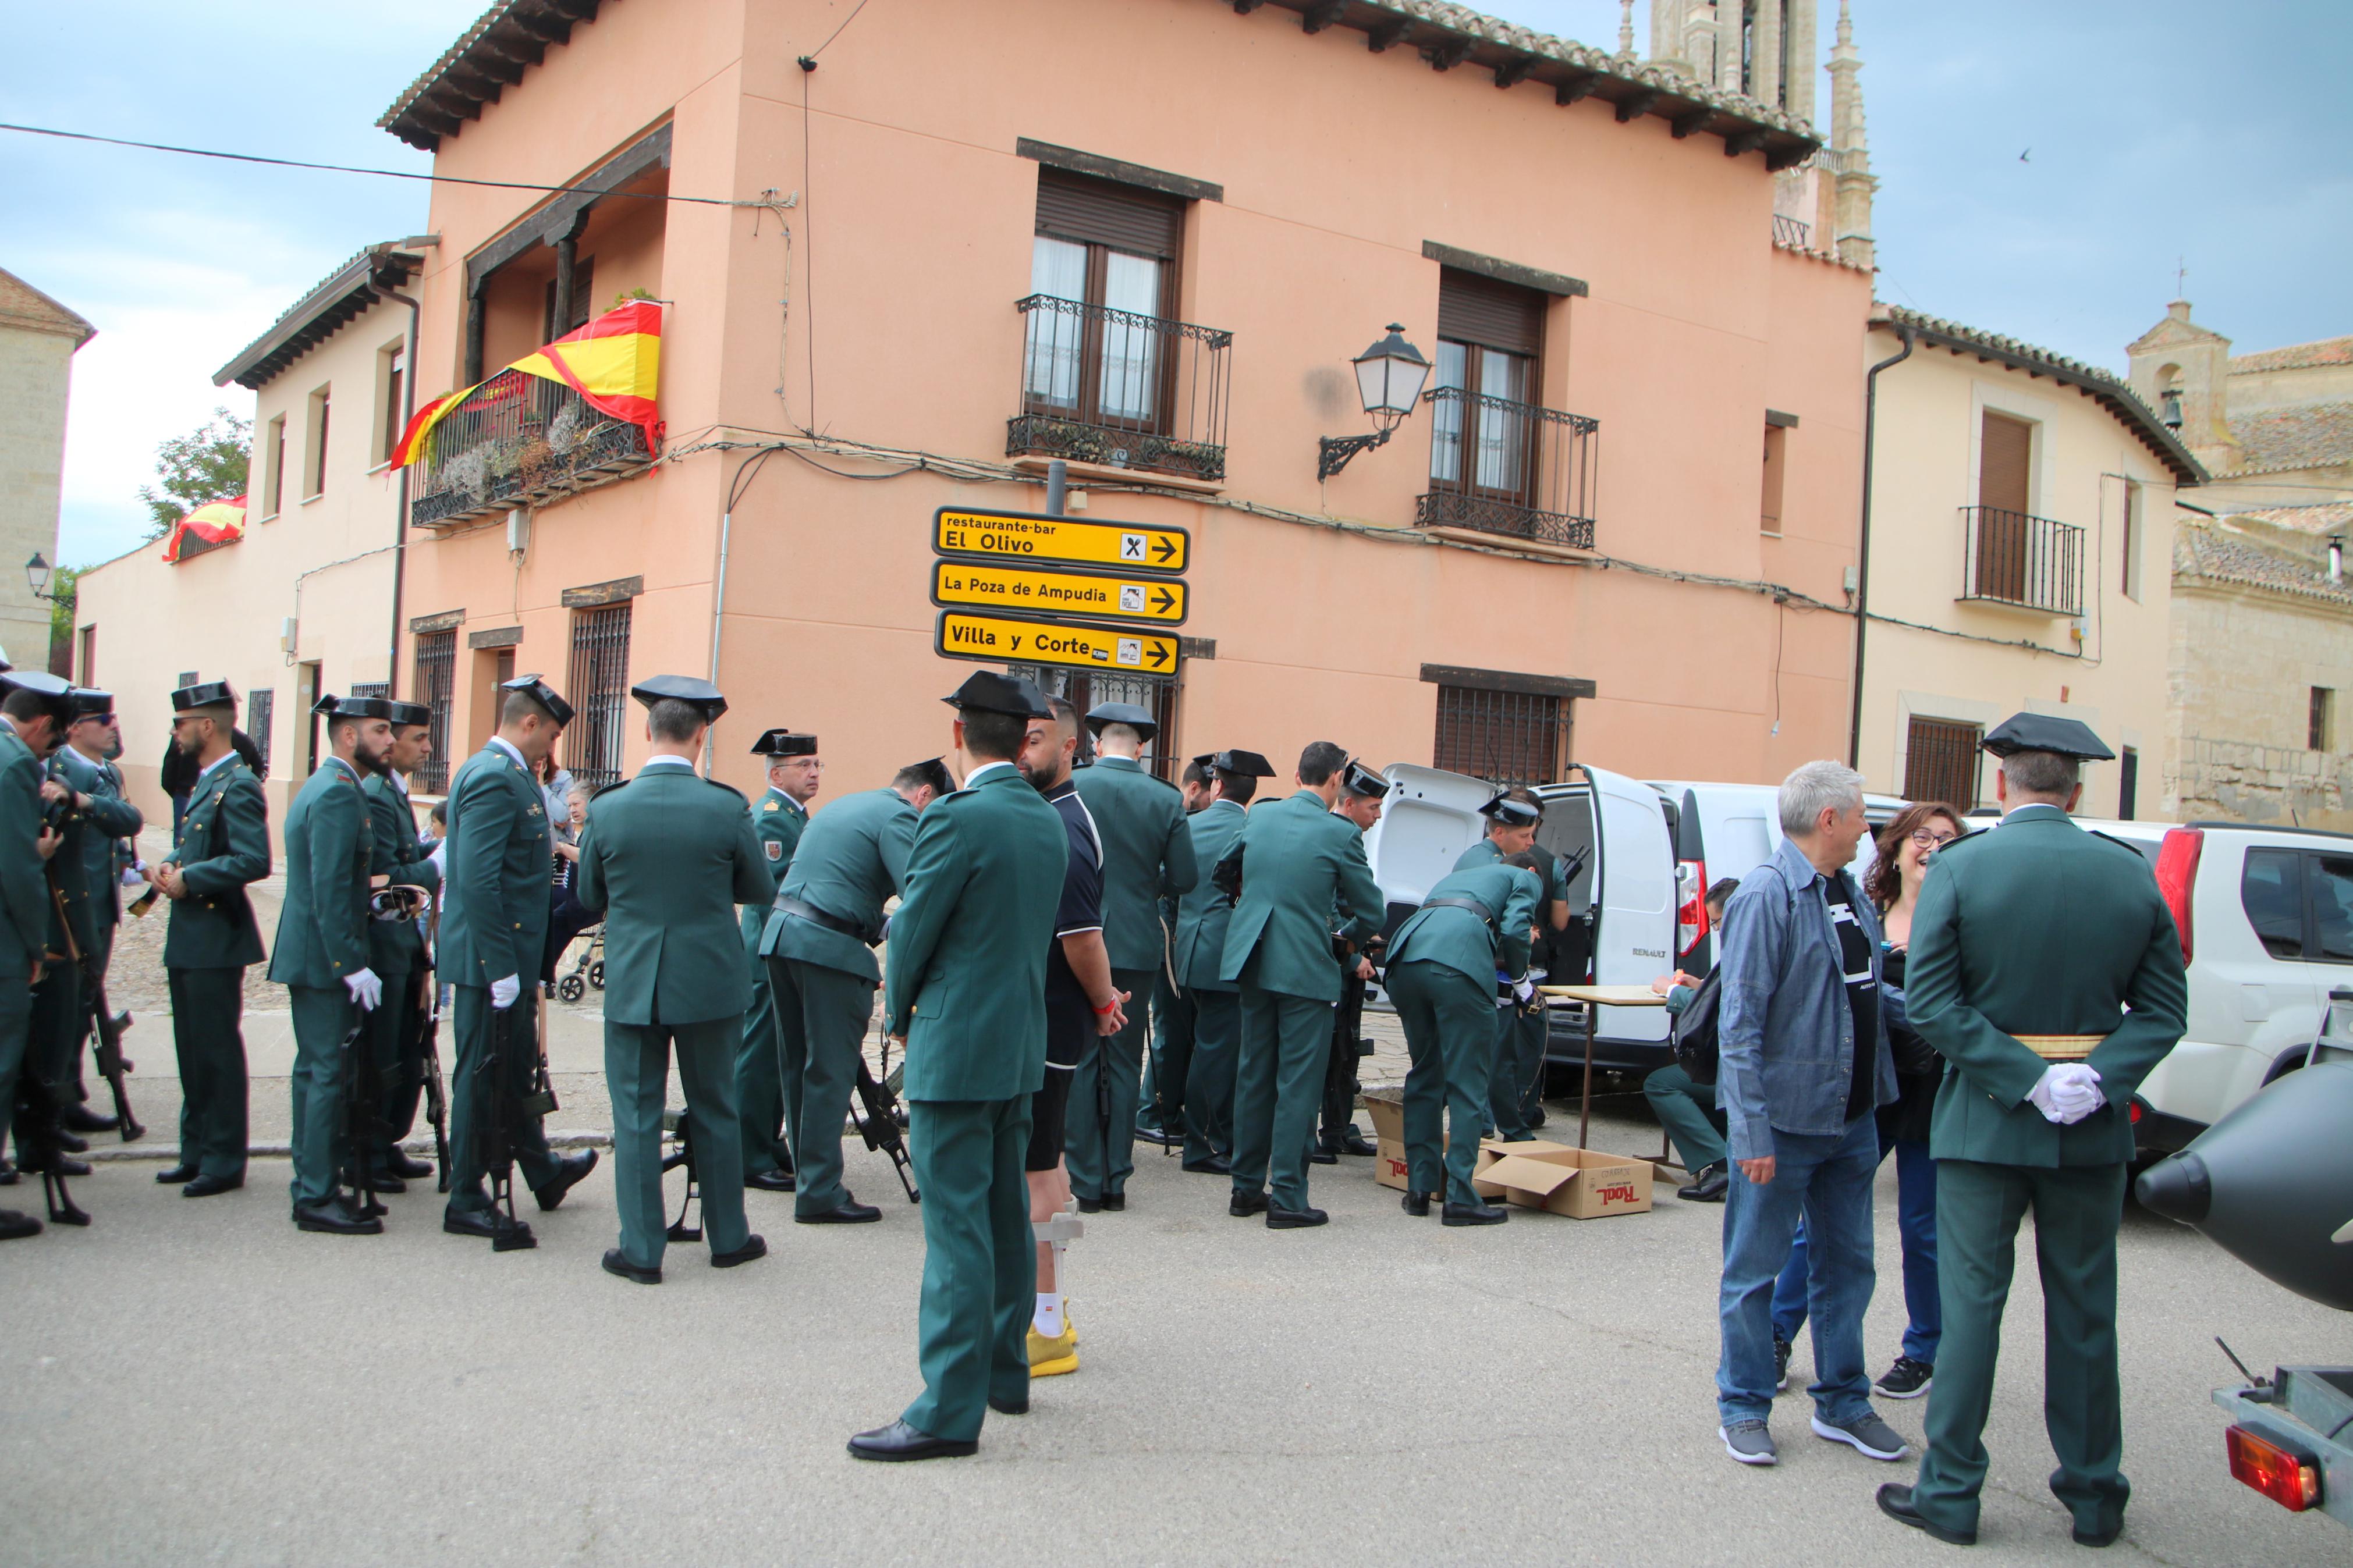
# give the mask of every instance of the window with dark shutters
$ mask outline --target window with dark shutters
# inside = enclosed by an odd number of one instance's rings
[[[1535,404],[1546,295],[1449,267],[1440,270],[1438,355],[1435,363],[1430,477],[1436,489],[1519,506],[1532,505],[1538,444]]]
[[[1533,358],[1540,353],[1547,297],[1536,291],[1452,268],[1440,268],[1438,331],[1439,338]]]
[[[1965,812],[1977,805],[1979,784],[1979,746],[1984,735],[1981,727],[1974,724],[1914,716],[1908,721],[1905,784],[1905,797],[1915,802],[1941,801]]]
[[[1982,416],[1976,550],[1975,592],[1978,596],[2021,603],[2027,598],[2030,557],[2035,531],[2029,511],[2032,425],[1987,410]]]
[[[1185,203],[1180,198],[1049,167],[1039,168],[1036,234],[1173,261],[1179,252]]]

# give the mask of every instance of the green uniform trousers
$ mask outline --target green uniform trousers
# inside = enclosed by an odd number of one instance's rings
[[[20,1073],[26,1069],[32,1016],[32,993],[28,987],[0,984],[0,1130],[8,1131],[12,1145],[16,1086]]]
[[[1024,1163],[1031,1134],[1030,1095],[999,1101],[909,1101],[911,1158],[919,1187],[925,1248],[919,1317],[919,1360],[925,1388],[902,1416],[920,1431],[952,1441],[974,1441],[983,1426],[987,1399],[1028,1400],[1030,1384],[1026,1336],[1035,1310],[1036,1258]]]
[[[1487,1077],[1493,1059],[1493,986],[1449,966],[1422,959],[1391,965],[1385,980],[1407,1038],[1410,1064],[1404,1089],[1403,1119],[1409,1192],[1442,1194],[1444,1202],[1466,1205],[1483,1202],[1472,1184],[1488,1093]]]
[[[705,1238],[713,1255],[738,1250],[747,1238],[733,1068],[745,1026],[740,1015],[680,1025],[624,1025],[607,1019],[604,1035],[606,1068],[613,1118],[614,1176],[621,1251],[630,1264],[659,1268],[667,1245],[667,1218],[662,1183],[662,1121],[673,1042],[685,1099]]]
[[[1262,988],[1255,983],[1256,955],[1241,979],[1241,1041],[1236,1062],[1233,1107],[1232,1183],[1235,1193],[1250,1197],[1267,1190],[1271,1206],[1297,1211],[1308,1206],[1307,1157],[1318,1112],[1333,1020],[1333,1004]]]
[[[1727,1153],[1722,1115],[1715,1108],[1715,1087],[1697,1085],[1683,1067],[1672,1063],[1651,1071],[1644,1079],[1643,1091],[1655,1116],[1680,1154],[1685,1171],[1694,1175],[1708,1166],[1725,1163]]]
[[[213,968],[168,967],[166,973],[183,1102],[180,1128],[180,1163],[210,1176],[242,1177],[247,1163],[248,1114],[248,1063],[240,1028],[245,968],[237,966]]]
[[[1065,1157],[1073,1194],[1090,1200],[1124,1193],[1125,1182],[1134,1172],[1134,1131],[1139,1100],[1142,1063],[1149,1030],[1144,998],[1149,994],[1154,971],[1113,970],[1113,988],[1130,994],[1125,1026],[1113,1036],[1094,1036],[1084,1047],[1073,1074],[1067,1104]]]
[[[779,1051],[780,1010],[765,962],[757,950],[766,910],[762,910],[762,923],[749,925],[744,946],[753,976],[751,999],[744,1016],[733,1064],[736,1104],[738,1108],[741,1173],[747,1177],[795,1167],[786,1142],[789,1116]]]
[[[1982,1442],[1995,1374],[2002,1315],[2013,1274],[2016,1231],[2030,1207],[2034,1215],[2037,1260],[2045,1298],[2045,1426],[2059,1465],[2048,1483],[2084,1533],[2105,1533],[2119,1529],[2130,1489],[2119,1468],[2122,1445],[2116,1312],[2117,1288],[2116,1242],[2127,1171],[2123,1163],[2082,1167],[2039,1168],[1938,1159],[1936,1215],[1943,1331],[1925,1426],[1926,1445],[1914,1489],[1914,1502],[1925,1519],[1953,1531],[1974,1531],[1989,1459]]]
[[[457,1047],[449,1086],[451,1166],[448,1207],[452,1211],[482,1212],[492,1206],[485,1180],[488,1168],[485,1144],[491,1124],[487,1065],[494,1010],[488,986],[459,984],[453,987]],[[509,1110],[515,1162],[526,1186],[543,1186],[556,1173],[557,1162],[549,1148],[540,1118],[524,1114],[519,1102],[533,1082],[537,1053],[537,1010],[527,988],[508,1011],[513,1018],[509,1049],[501,1066],[504,1091],[518,1101]]]
[[[1182,1133],[1181,1105],[1185,1074],[1181,1068],[1171,1077],[1167,1057],[1172,1030],[1172,1014],[1179,1003],[1164,967],[1152,971],[1148,1047],[1139,1083],[1139,1106],[1135,1124],[1138,1134],[1171,1129]],[[1187,1065],[1190,1054],[1190,1017],[1187,1017],[1184,1050]]]
[[[382,1120],[387,1124],[378,1147],[367,1152],[371,1171],[384,1171],[390,1150],[405,1139],[414,1124],[422,1092],[424,1075],[417,973],[391,974],[379,972],[384,988],[381,1003],[367,1016],[370,1057]]]
[[[1187,1163],[1232,1155],[1236,1079],[1241,1028],[1241,997],[1235,992],[1196,990],[1187,993],[1190,1014],[1189,1042],[1182,1099],[1184,1141],[1183,1160]]]
[[[322,1203],[334,1194],[339,1172],[349,1156],[345,1099],[346,1038],[362,1019],[346,988],[339,984],[330,988],[288,986],[296,1051],[290,1079],[291,1100],[291,1201],[298,1205]]]
[[[843,1141],[865,1035],[872,1016],[874,985],[858,974],[797,960],[771,957],[765,961],[776,1003],[776,1031],[781,1040],[782,1099],[790,1138],[789,1168],[796,1173],[796,1215],[828,1214],[851,1199],[844,1184]],[[748,1143],[744,1163],[747,1175],[754,1173]]]
[[[47,965],[38,984],[33,986],[26,1065],[48,1087],[59,1106],[87,1098],[79,1089],[79,1056],[87,1018],[83,981],[79,967],[66,961]]]
[[[87,1101],[90,1097],[86,1081],[86,1051],[90,1042],[99,999],[98,991],[85,979],[81,980],[72,1049],[72,1076],[74,1087],[69,1092],[76,1100]],[[102,981],[107,975],[116,925],[103,922],[99,926],[100,935],[90,956],[95,972]]]
[[[1522,1141],[1533,1136],[1534,1110],[1540,1102],[1540,1089],[1548,1025],[1543,1007],[1525,1014],[1515,1004],[1496,1011],[1493,1068],[1490,1083],[1490,1116],[1497,1137],[1509,1141]]]

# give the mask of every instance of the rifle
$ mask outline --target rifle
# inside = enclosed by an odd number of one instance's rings
[[[912,1204],[921,1204],[921,1194],[911,1176],[911,1162],[898,1119],[898,1105],[893,1092],[879,1080],[860,1054],[856,1087],[857,1104],[864,1106],[863,1117],[857,1115],[853,1105],[853,1119],[868,1149],[885,1152],[891,1159]]]
[[[18,1078],[12,1125],[19,1169],[41,1175],[49,1222],[85,1227],[92,1222],[90,1215],[78,1207],[70,1197],[62,1166],[65,1156],[59,1140],[58,1118],[64,1106],[54,1086],[40,1078],[28,1063]]]
[[[513,1092],[509,1066],[513,1051],[513,1008],[492,1009],[489,1031],[489,1047],[478,1070],[484,1097],[483,1163],[491,1185],[494,1252],[536,1247],[536,1237],[515,1213],[512,1188],[516,1132],[514,1119],[525,1109],[522,1098]]]
[[[132,1113],[124,1079],[135,1066],[121,1055],[121,1032],[132,1025],[130,1014],[114,1015],[107,1005],[103,978],[75,938],[60,889],[53,878],[49,883],[52,900],[66,943],[66,956],[88,984],[95,1011],[93,1020],[97,1042],[92,1058],[111,1088],[122,1142],[132,1142],[143,1135],[144,1129]]]
[[[700,1202],[699,1169],[692,1143],[691,1111],[664,1110],[662,1119],[664,1131],[673,1135],[674,1150],[660,1162],[663,1173],[682,1164],[688,1174],[679,1218],[666,1229],[667,1239],[675,1242],[701,1241],[703,1232],[700,1222],[691,1226],[687,1223],[688,1209]]]

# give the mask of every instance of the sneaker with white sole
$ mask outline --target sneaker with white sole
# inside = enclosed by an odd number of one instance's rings
[[[1745,1465],[1757,1466],[1775,1466],[1778,1462],[1778,1449],[1763,1419],[1749,1418],[1733,1422],[1718,1429],[1730,1458]]]
[[[1847,1444],[1873,1460],[1894,1461],[1909,1457],[1911,1450],[1907,1443],[1876,1414],[1867,1410],[1842,1425],[1829,1422],[1817,1413],[1810,1420],[1812,1433],[1824,1439]]]
[[[1900,1354],[1891,1370],[1875,1383],[1874,1387],[1879,1394],[1891,1398],[1908,1399],[1919,1397],[1926,1394],[1933,1378],[1934,1364]]]
[[[1788,1367],[1793,1351],[1791,1342],[1777,1335],[1774,1343],[1776,1372],[1776,1392],[1787,1390],[1789,1379]]]

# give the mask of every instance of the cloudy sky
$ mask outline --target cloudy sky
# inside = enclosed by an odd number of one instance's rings
[[[2181,264],[2200,319],[2248,351],[2353,331],[2353,104],[2343,66],[2353,55],[2353,5],[2337,0],[1853,0],[1875,172],[1881,297],[2121,370],[2124,345],[2162,314]],[[74,564],[103,560],[138,542],[155,445],[202,422],[217,404],[249,412],[251,395],[211,385],[212,374],[309,288],[364,245],[417,232],[427,213],[423,187],[409,182],[278,170],[0,134],[0,264],[77,310],[100,329],[75,363],[59,558]],[[71,6],[9,6],[12,47],[0,55],[0,115],[13,121],[170,142],[420,172],[428,162],[372,124],[384,107],[479,15],[487,0],[413,0],[391,8],[307,0],[84,0]],[[1488,0],[1488,12],[1603,47],[1615,47],[1615,0]],[[873,0],[860,27],[888,26],[893,0]],[[1638,48],[1648,48],[1647,0],[1636,7]],[[1835,0],[1821,0],[1826,55]]]

